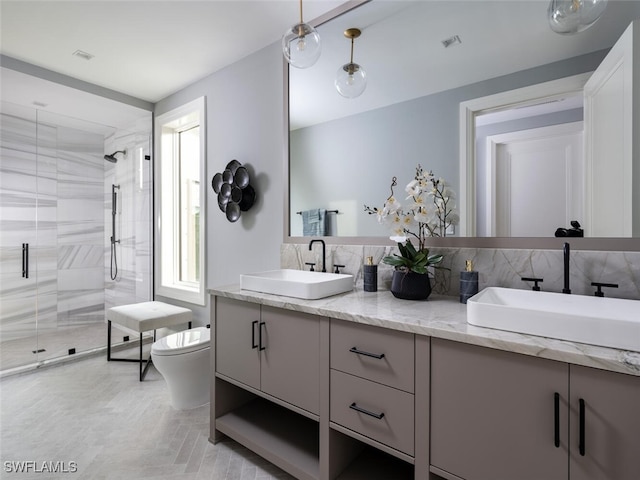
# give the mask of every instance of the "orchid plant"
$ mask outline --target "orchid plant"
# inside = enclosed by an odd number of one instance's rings
[[[426,237],[445,237],[450,226],[455,225],[459,222],[459,217],[455,207],[455,193],[443,178],[436,178],[432,171],[425,171],[421,166],[417,164],[415,178],[405,187],[409,204],[406,208],[395,198],[394,189],[397,185],[397,177],[393,177],[390,188],[391,193],[384,203],[383,208],[364,206],[365,212],[376,215],[379,223],[386,224],[391,228],[391,234],[390,239],[398,243],[400,255],[394,254],[383,258],[383,262],[392,265],[397,269],[419,273],[426,273],[427,267],[439,264],[442,260],[442,255],[430,255],[426,243]],[[418,249],[412,244],[411,239],[417,240]]]

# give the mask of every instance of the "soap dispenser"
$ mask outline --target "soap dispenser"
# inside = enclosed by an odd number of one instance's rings
[[[465,271],[460,272],[460,303],[466,304],[468,299],[472,296],[478,293],[478,272],[473,271],[473,264],[471,260],[467,260],[465,263]]]
[[[364,292],[377,292],[377,265],[373,264],[373,256],[368,256],[365,263],[364,268]]]

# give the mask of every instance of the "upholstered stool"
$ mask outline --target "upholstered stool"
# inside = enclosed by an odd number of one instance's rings
[[[191,329],[192,311],[189,309],[155,301],[113,307],[107,310],[108,327],[107,332],[107,361],[117,361],[138,362],[140,370],[140,381],[143,380],[151,363],[151,356],[145,362],[142,357],[143,339],[143,332],[154,330],[154,340],[156,328],[169,327],[187,323]],[[132,330],[139,332],[139,359],[111,358],[111,327],[112,321]]]

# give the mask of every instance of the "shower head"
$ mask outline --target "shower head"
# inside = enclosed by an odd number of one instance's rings
[[[117,151],[109,155],[104,155],[104,159],[109,162],[113,163],[117,163],[117,159],[115,156],[116,154],[121,153],[125,155],[126,155],[126,148],[125,150],[119,151]]]

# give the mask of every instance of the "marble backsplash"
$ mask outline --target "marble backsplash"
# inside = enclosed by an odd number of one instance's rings
[[[434,248],[431,253],[441,253],[445,256],[442,265],[450,270],[438,270],[432,283],[435,292],[452,296],[459,296],[459,272],[464,270],[466,260],[473,260],[474,270],[479,271],[479,290],[491,286],[525,289],[531,288],[533,283],[521,281],[522,276],[542,278],[541,290],[552,292],[562,292],[564,279],[563,264],[563,254],[561,250],[492,249],[484,248]],[[604,288],[605,296],[640,300],[640,252],[612,252],[571,250],[570,263],[570,288],[574,294],[593,295],[595,289],[590,282],[615,283],[619,288]],[[334,271],[334,265],[346,265],[339,272],[354,275],[356,287],[362,287],[364,259],[371,255],[378,266],[378,290],[389,289],[393,270],[391,266],[381,263],[382,257],[398,250],[393,246],[352,245],[326,245],[326,271]],[[282,244],[281,249],[281,268],[301,269],[308,270],[307,262],[315,262],[317,271],[322,268],[322,248],[316,243],[310,252],[308,244]]]

